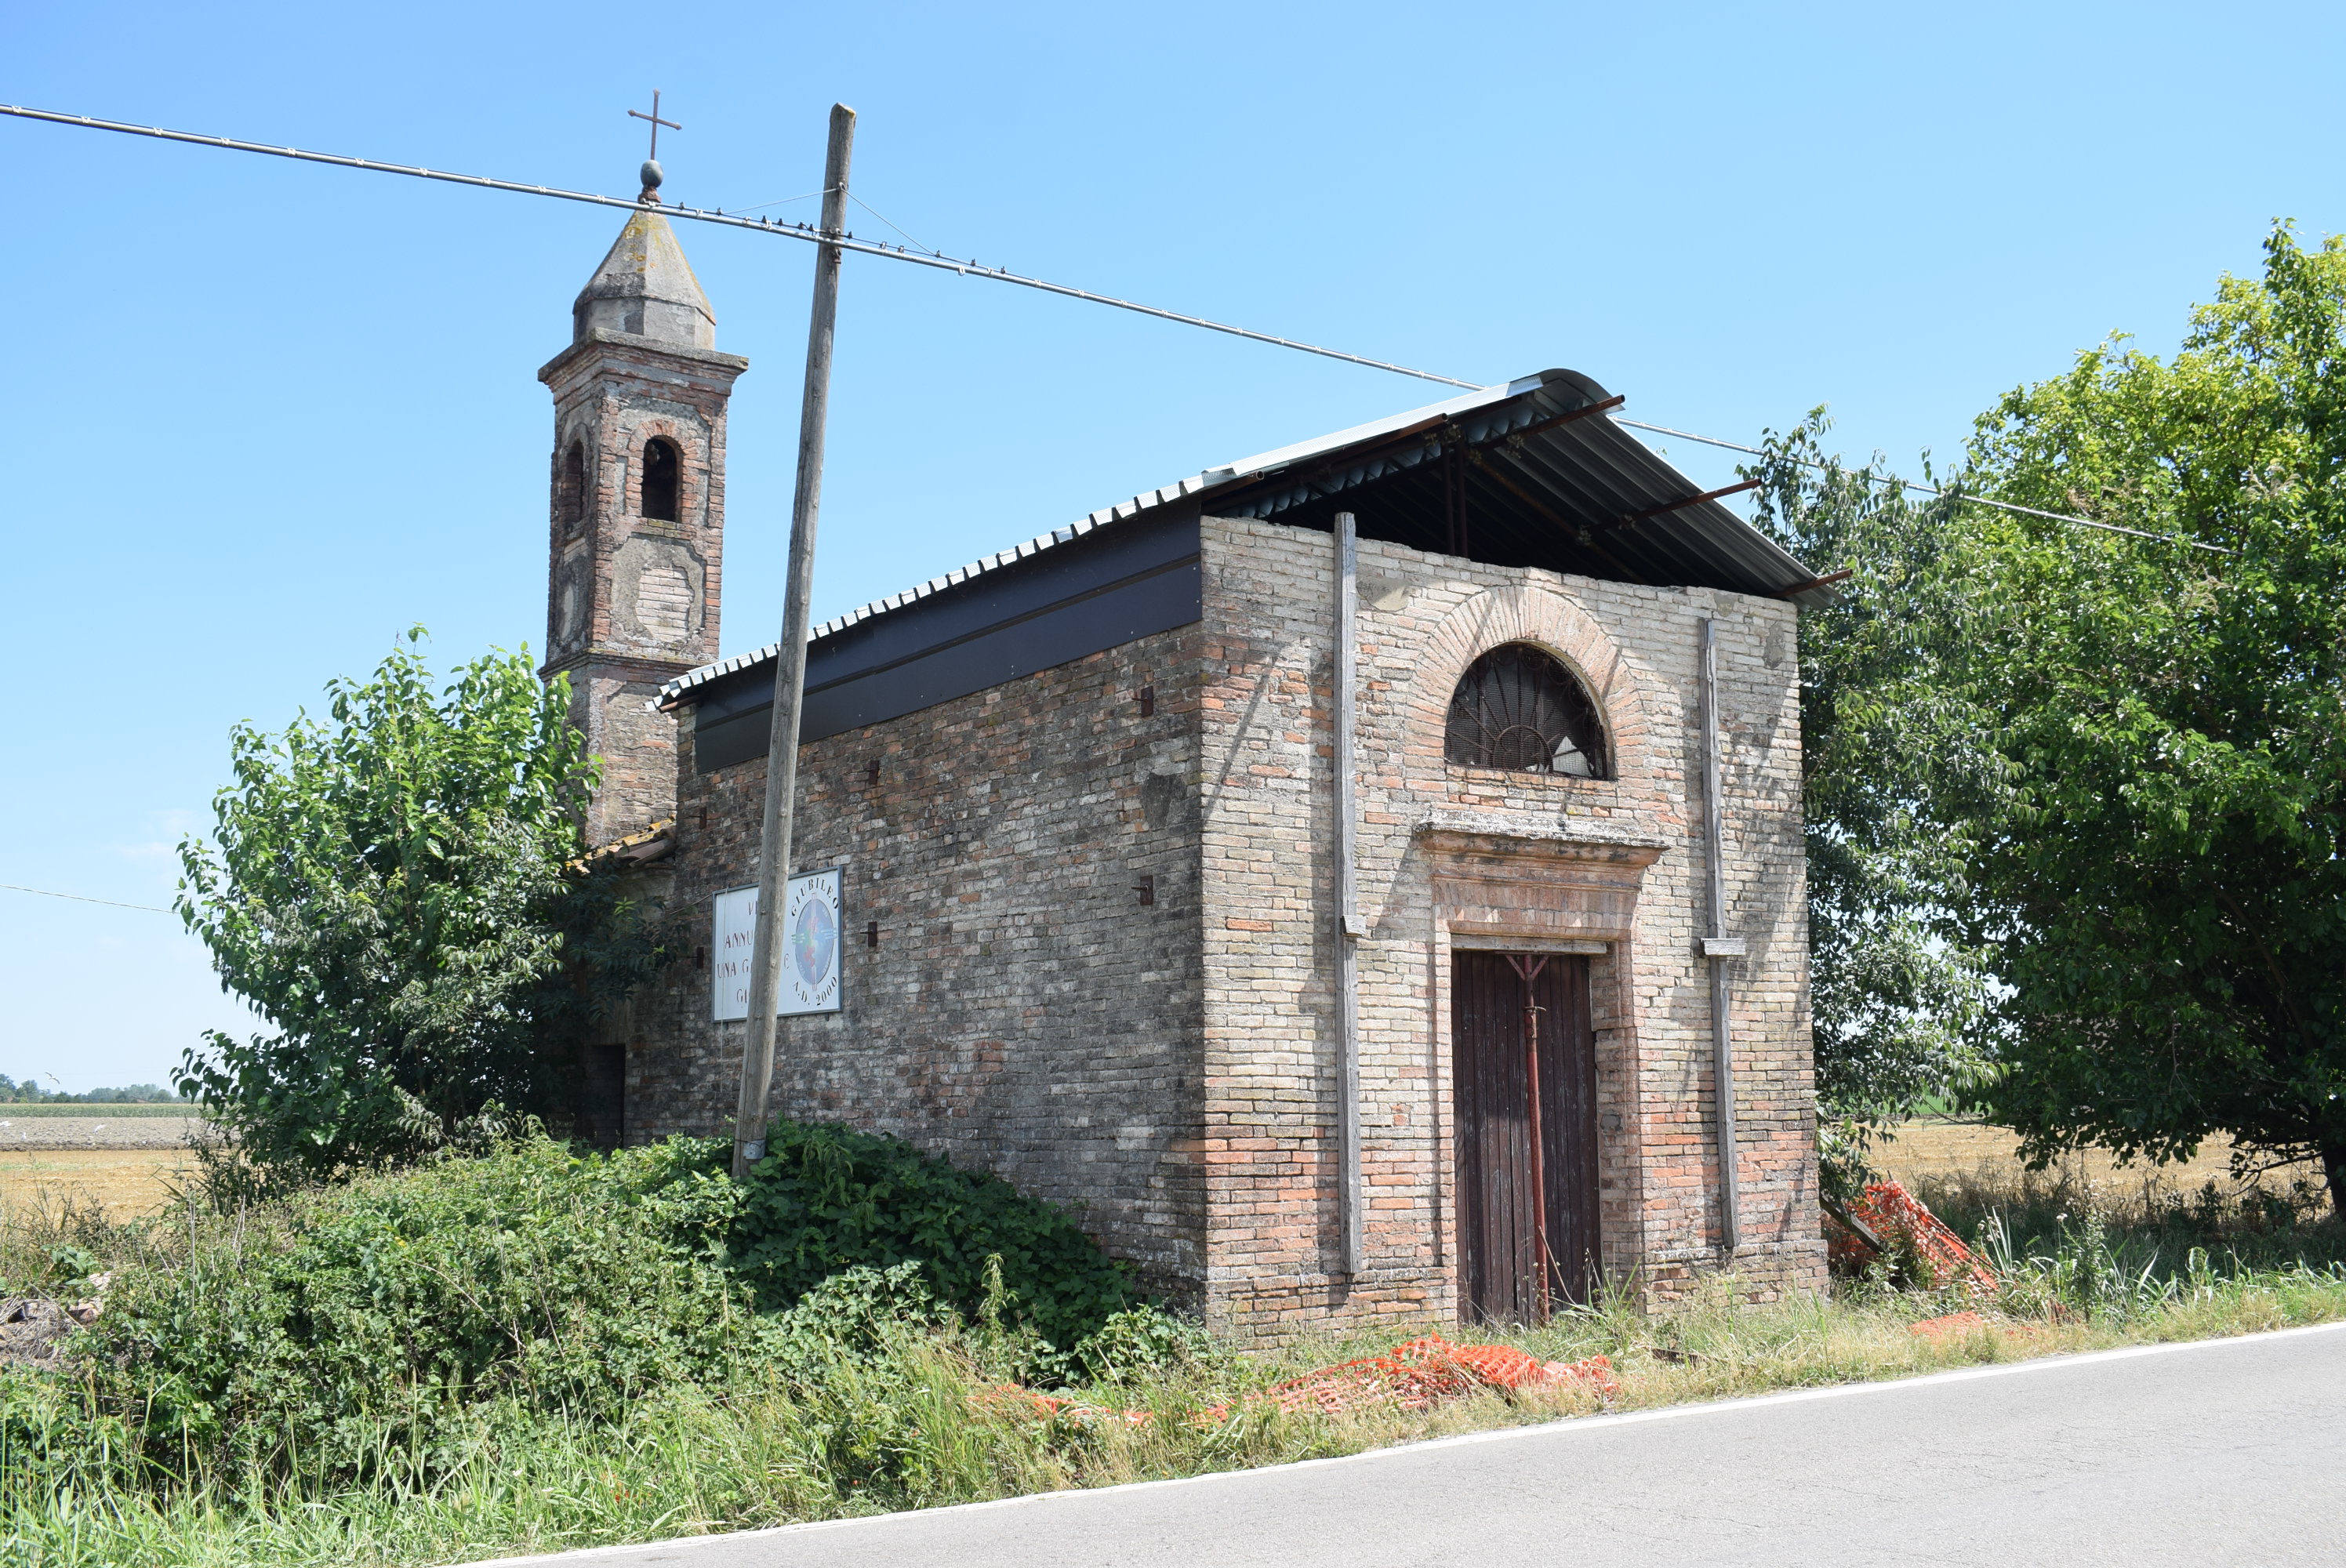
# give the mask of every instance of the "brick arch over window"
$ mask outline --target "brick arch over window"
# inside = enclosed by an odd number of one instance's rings
[[[1412,752],[1443,759],[1452,696],[1470,667],[1484,655],[1508,643],[1528,643],[1555,656],[1576,677],[1596,707],[1611,748],[1612,779],[1629,781],[1648,774],[1649,708],[1639,677],[1597,621],[1559,593],[1534,586],[1484,590],[1454,608],[1428,640],[1408,701]]]

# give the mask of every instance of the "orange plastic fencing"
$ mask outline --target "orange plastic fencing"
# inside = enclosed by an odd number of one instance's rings
[[[1988,1325],[1989,1319],[1976,1311],[1962,1311],[1916,1322],[1909,1326],[1909,1334],[1936,1342]]]
[[[1360,1359],[1319,1369],[1245,1399],[1211,1407],[1196,1418],[1199,1425],[1217,1425],[1244,1405],[1269,1404],[1291,1414],[1312,1409],[1330,1415],[1386,1401],[1413,1413],[1484,1386],[1504,1390],[1579,1386],[1609,1400],[1620,1391],[1609,1358],[1597,1354],[1575,1362],[1544,1361],[1522,1350],[1497,1345],[1457,1346],[1433,1335],[1405,1342],[1384,1355]],[[973,1404],[1025,1410],[1041,1417],[1088,1424],[1102,1422],[1142,1426],[1153,1419],[1149,1411],[1095,1406],[1009,1384],[971,1398]]]
[[[1896,1181],[1869,1184],[1862,1197],[1848,1206],[1851,1216],[1885,1239],[1902,1236],[1928,1264],[1940,1284],[1960,1281],[1972,1296],[1994,1296],[2000,1288],[1992,1271],[1948,1227]],[[1828,1217],[1827,1235],[1829,1254],[1835,1262],[1860,1265],[1872,1260],[1874,1250],[1852,1231]]]
[[[1609,1359],[1599,1354],[1576,1362],[1543,1362],[1525,1352],[1505,1346],[1457,1346],[1433,1335],[1405,1342],[1383,1356],[1360,1359],[1311,1372],[1253,1397],[1291,1412],[1313,1407],[1331,1414],[1374,1402],[1391,1401],[1413,1412],[1482,1386],[1507,1390],[1579,1384],[1606,1398],[1620,1391]]]

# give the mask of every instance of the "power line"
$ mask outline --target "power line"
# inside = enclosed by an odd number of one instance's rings
[[[1481,390],[1477,383],[1034,278],[927,250],[831,235],[805,223],[790,224],[678,205],[658,204],[662,215],[816,243],[830,242],[846,250],[1021,286],[1352,364],[1470,390]],[[643,209],[645,202],[547,187],[138,125],[0,104],[0,114],[75,127],[97,129],[175,142],[632,210]],[[1964,494],[1955,498],[1975,504],[2228,555],[2238,552],[2180,535],[2159,534]],[[1763,449],[1613,415],[1618,424],[1757,456],[1770,456]],[[1946,492],[1910,481],[1870,479],[1871,483],[1895,483],[1914,493],[1939,497]],[[903,235],[905,231],[858,198],[858,203]],[[1791,459],[1814,469],[1824,465],[1808,460]]]
[[[906,239],[917,249],[928,251],[933,255],[941,253],[925,245],[901,226],[895,223],[862,199],[851,193],[849,199],[862,207]]]
[[[1966,494],[1957,494],[1957,501],[2150,540],[2180,545],[2230,556],[2238,552],[2182,535],[2154,533],[2076,515],[2056,513]],[[1610,415],[1619,424],[1765,458],[1790,454],[1770,453],[1761,449],[1658,425]],[[1914,493],[1937,497],[1948,495],[1947,491],[1892,476],[1880,478],[1860,472],[1872,484],[1894,484]],[[1815,470],[1827,467],[1823,463],[1794,457],[1789,460]]]
[[[821,189],[785,199],[780,199],[749,207],[735,209],[737,214],[757,212],[771,207],[791,204],[825,194]]]
[[[0,884],[0,890],[133,910],[169,914],[178,912],[168,909],[122,902],[12,884]]]
[[[663,203],[652,209],[667,216],[838,247],[842,249],[1020,286],[1362,366],[1470,390],[1479,390],[1479,384],[1054,282],[939,254],[855,239],[851,234],[829,235],[808,224],[794,225]],[[0,105],[0,114],[59,125],[134,135],[190,145],[251,153],[630,210],[645,209],[640,201],[470,175],[106,120],[16,106]]]

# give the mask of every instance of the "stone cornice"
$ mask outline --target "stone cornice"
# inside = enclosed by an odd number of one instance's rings
[[[1452,932],[1485,936],[1611,942],[1628,938],[1644,871],[1669,848],[1667,840],[1621,830],[1596,820],[1437,809],[1418,822],[1415,835],[1426,853],[1438,916]]]
[[[667,361],[695,374],[724,382],[727,386],[749,367],[748,358],[710,350],[701,350],[636,335],[597,328],[565,349],[538,371],[537,379],[550,385],[572,370],[579,360],[592,352],[615,351],[657,361]]]
[[[1418,837],[1438,836],[1458,840],[1527,840],[1568,850],[1622,851],[1617,857],[1647,865],[1675,841],[1648,834],[1624,830],[1607,820],[1528,813],[1438,809],[1428,812],[1413,828]]]
[[[545,663],[538,671],[541,679],[548,678],[554,674],[587,666],[599,666],[634,678],[660,684],[697,667],[689,661],[655,658],[591,647]]]

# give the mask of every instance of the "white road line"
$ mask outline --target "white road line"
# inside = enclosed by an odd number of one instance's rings
[[[1512,1427],[1389,1446],[1352,1454],[1096,1488],[1076,1488],[935,1508],[805,1522],[746,1531],[711,1533],[544,1554],[482,1560],[458,1568],[522,1568],[525,1565],[587,1563],[627,1553],[722,1541],[745,1543],[787,1535],[860,1526],[916,1514],[924,1521],[964,1512],[1035,1506],[1148,1491],[1214,1485],[1328,1467],[1360,1465],[1435,1450],[1538,1437],[1586,1436],[1649,1422],[1746,1411],[1780,1405],[1878,1394],[2161,1355],[2267,1343],[2283,1339],[2346,1331],[2346,1321],[2202,1340],[2176,1341],[2075,1354],[2059,1354],[1893,1380],[1851,1383]]]

